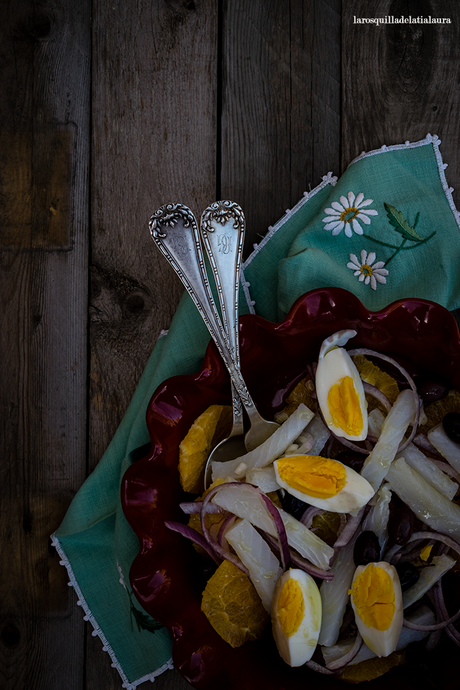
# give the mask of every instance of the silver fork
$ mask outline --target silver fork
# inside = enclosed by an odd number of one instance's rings
[[[276,422],[265,420],[258,412],[241,373],[235,354],[235,335],[230,339],[224,329],[214,301],[206,271],[199,231],[195,217],[189,208],[180,204],[168,204],[161,207],[152,215],[149,225],[152,239],[178,275],[199,311],[210,333],[226,366],[235,389],[248,415],[251,426],[245,436],[245,445],[248,450],[256,447],[269,437],[279,426]],[[221,273],[222,266],[215,263],[223,293],[228,294],[228,287],[222,288],[230,282],[231,290],[234,291],[235,279],[234,270],[230,276]],[[225,306],[225,319],[231,318],[235,329],[235,311]]]

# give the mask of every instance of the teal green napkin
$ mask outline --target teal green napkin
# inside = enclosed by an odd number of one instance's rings
[[[278,294],[279,316],[287,313],[293,299],[314,288],[333,286],[341,287],[355,293],[368,309],[379,310],[403,295],[436,301],[452,310],[459,306],[460,292],[459,248],[459,221],[445,177],[437,137],[428,137],[423,142],[383,148],[360,156],[348,168],[335,186],[330,186],[328,195],[318,210],[292,242],[286,257],[280,261],[278,270],[279,284]]]
[[[276,322],[300,295],[314,287],[339,286],[354,292],[369,309],[378,309],[399,298],[420,297],[435,300],[451,310],[460,306],[460,276],[458,270],[460,254],[459,221],[445,177],[437,138],[429,135],[424,141],[385,148],[363,155],[351,164],[340,180],[329,174],[272,228],[243,265],[240,300],[240,313],[255,313]],[[169,634],[141,610],[129,587],[129,569],[138,549],[138,542],[122,513],[119,496],[121,478],[129,465],[146,454],[149,441],[145,418],[148,401],[159,384],[172,375],[193,373],[199,370],[209,338],[206,328],[188,295],[184,295],[167,334],[161,336],[152,353],[124,418],[102,459],[76,495],[61,525],[52,538],[84,613],[121,676],[124,687],[130,690],[171,667],[171,646]]]

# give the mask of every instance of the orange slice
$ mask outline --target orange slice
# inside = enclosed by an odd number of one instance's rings
[[[212,626],[220,636],[224,640],[234,648],[243,645],[246,641],[258,639],[262,634],[269,620],[269,615],[265,610],[259,597],[249,578],[232,563],[228,561],[223,561],[206,585],[203,595],[201,608]]]
[[[208,408],[194,421],[187,434],[179,446],[179,470],[181,486],[186,492],[198,493],[202,490],[204,466],[211,450],[225,435],[230,428],[231,422],[231,406],[213,405]]]

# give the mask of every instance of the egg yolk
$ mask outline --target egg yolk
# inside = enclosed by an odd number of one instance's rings
[[[301,587],[297,581],[293,579],[289,579],[284,584],[280,593],[277,608],[277,616],[283,633],[288,637],[292,636],[299,628],[304,616],[304,599]]]
[[[352,377],[346,375],[331,387],[328,394],[328,407],[333,420],[333,424],[349,435],[354,436],[359,436],[362,432],[364,423],[358,394],[354,385]]]
[[[353,597],[353,601],[359,616],[364,623],[369,627],[374,628],[380,631],[384,631],[389,628],[392,622],[395,610],[395,597],[393,583],[390,575],[382,568],[373,564],[369,564],[356,578],[352,586],[351,592]]]
[[[344,465],[337,461],[319,456],[302,455],[282,458],[277,461],[277,466],[280,478],[291,487],[310,496],[318,498],[330,498],[338,494],[344,487],[346,483],[346,470]]]

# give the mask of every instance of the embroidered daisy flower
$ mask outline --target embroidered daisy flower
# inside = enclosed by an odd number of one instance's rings
[[[378,215],[378,211],[371,209],[365,209],[374,201],[371,199],[364,199],[364,195],[361,191],[357,196],[350,191],[347,196],[340,196],[340,203],[335,201],[331,203],[331,208],[325,208],[326,217],[321,220],[326,223],[325,230],[332,231],[332,235],[337,236],[344,228],[346,237],[352,237],[352,231],[359,235],[363,235],[363,229],[358,221],[368,225],[372,222],[369,216]]]
[[[373,252],[368,253],[363,249],[360,254],[361,260],[360,262],[355,254],[350,254],[350,261],[347,265],[347,267],[354,271],[354,276],[359,277],[359,281],[364,282],[366,286],[370,283],[372,289],[376,291],[377,283],[386,284],[386,277],[390,271],[384,268],[385,263],[381,261],[374,263],[377,255]]]

